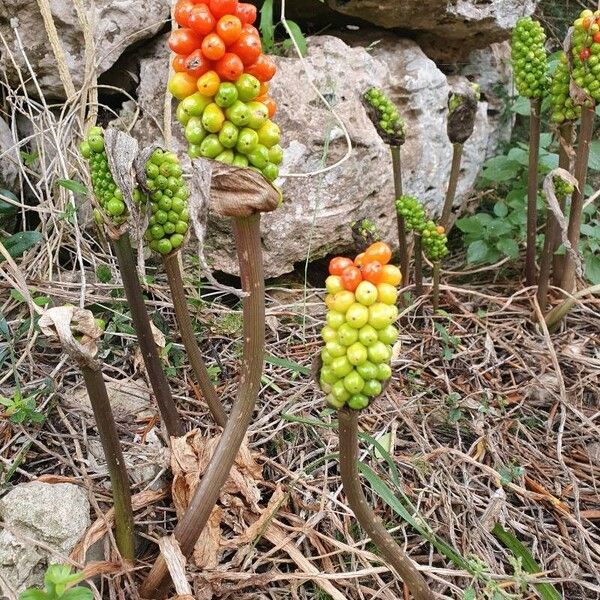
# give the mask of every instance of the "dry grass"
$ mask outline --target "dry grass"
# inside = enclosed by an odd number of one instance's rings
[[[402,316],[402,345],[394,365],[394,378],[383,399],[364,414],[363,430],[389,449],[392,465],[365,439],[362,459],[421,525],[447,542],[463,560],[453,564],[412,528],[375,492],[368,493],[375,508],[426,574],[439,598],[460,598],[471,584],[481,598],[535,598],[533,582],[552,581],[568,600],[600,598],[599,561],[600,396],[599,303],[591,300],[577,306],[560,332],[551,336],[532,325],[532,293],[492,279],[489,273],[472,274],[469,287],[442,287],[444,317],[411,305]],[[187,570],[197,598],[273,599],[338,597],[364,600],[409,598],[400,581],[383,565],[345,506],[337,469],[335,420],[307,373],[320,344],[317,332],[324,318],[320,290],[286,287],[268,289],[268,357],[259,404],[247,441],[263,474],[252,482],[261,494],[255,506],[237,492],[225,495],[217,567]],[[0,419],[0,462],[3,490],[32,479],[71,481],[88,489],[95,517],[101,520],[111,505],[102,460],[90,453],[98,439],[88,412],[72,405],[73,390],[83,386],[77,371],[58,349],[39,337],[27,305],[10,293],[22,277],[33,296],[48,296],[55,305],[68,302],[88,306],[108,321],[110,334],[102,350],[107,380],[122,381],[144,378],[125,306],[119,299],[117,268],[108,248],[86,224],[87,201],[73,214],[67,207],[84,200],[57,185],[58,178],[87,179],[74,145],[82,134],[87,87],[61,109],[47,105],[4,83],[4,109],[15,132],[15,144],[38,160],[19,164],[22,227],[37,227],[44,237],[43,244],[20,260],[18,267],[0,265],[0,310],[12,334],[0,346],[6,352],[0,394],[10,396],[18,383],[25,394],[40,393],[36,402],[47,418],[42,426],[22,426]],[[169,497],[169,461],[161,431],[152,412],[119,420],[119,428],[131,463],[155,468],[151,476],[132,485],[139,504],[135,519],[142,542],[140,566],[135,572],[118,563],[110,538],[100,547],[105,561],[88,566],[87,574],[104,574],[95,589],[96,597],[136,599],[135,582],[157,554],[156,541],[174,526],[176,515]],[[206,288],[202,302],[196,296],[197,281],[191,276],[190,296],[198,300],[198,324],[209,365],[219,370],[218,389],[228,406],[235,394],[239,361],[240,313]],[[167,288],[161,272],[146,290],[155,320],[167,334],[170,380],[189,428],[211,437],[219,433],[195,389],[177,337]],[[497,522],[522,540],[543,571],[534,577],[524,573],[490,531]],[[100,284],[95,275],[98,266],[109,266],[117,283]],[[249,526],[262,517],[264,526],[249,540],[242,539]]]

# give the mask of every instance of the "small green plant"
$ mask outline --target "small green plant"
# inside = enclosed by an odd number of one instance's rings
[[[448,408],[448,412],[447,419],[449,423],[454,424],[460,421],[463,417],[463,412],[459,404],[460,399],[460,395],[456,392],[452,392],[447,395],[445,402]]]
[[[443,356],[444,360],[449,361],[454,358],[455,351],[460,344],[461,340],[458,336],[451,335],[446,327],[441,322],[435,322],[434,325],[436,330],[440,335],[443,346]]]
[[[84,579],[81,573],[72,573],[72,566],[63,564],[52,564],[47,569],[44,578],[44,589],[29,588],[20,594],[19,600],[93,600],[93,596],[92,591],[88,588],[75,585]]]
[[[5,415],[9,417],[10,422],[17,424],[36,424],[43,423],[45,419],[45,415],[37,410],[37,406],[36,399],[39,394],[34,394],[23,396],[20,388],[17,388],[11,398],[0,397],[0,404],[5,407]]]
[[[275,23],[273,12],[273,0],[264,0],[263,4],[260,10],[261,16],[259,28],[261,34],[263,51],[268,54],[280,54],[289,50],[293,47],[292,39],[287,39],[281,42],[276,42],[275,36],[278,28],[283,26],[282,22]],[[292,20],[286,19],[287,25],[295,41],[303,56],[307,54],[307,41],[298,24]]]

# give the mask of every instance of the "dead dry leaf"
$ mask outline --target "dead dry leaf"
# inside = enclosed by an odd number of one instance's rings
[[[197,567],[201,569],[215,569],[219,563],[219,555],[221,548],[221,522],[223,514],[223,509],[215,505],[207,523],[195,545],[193,555],[193,559]]]

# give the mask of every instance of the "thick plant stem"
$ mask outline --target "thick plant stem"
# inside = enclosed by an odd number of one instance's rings
[[[594,108],[582,107],[581,123],[574,171],[574,175],[578,182],[578,187],[572,195],[568,230],[568,239],[574,251],[578,252],[583,205],[584,191],[587,180],[588,165],[590,150],[590,145],[593,132],[595,113]],[[567,254],[565,258],[565,266],[562,274],[561,287],[568,292],[572,292],[575,287],[576,266],[572,256]]]
[[[400,262],[400,270],[402,274],[405,286],[409,280],[409,259],[408,246],[406,236],[406,229],[403,216],[396,211]],[[399,146],[390,146],[392,160],[395,195],[395,200],[399,198],[403,195],[403,188],[401,162],[401,154]]]
[[[423,576],[413,564],[385,528],[368,503],[362,491],[358,469],[358,424],[359,412],[344,408],[339,411],[340,468],[343,488],[347,498],[348,504],[361,526],[377,547],[384,559],[392,565],[409,589],[415,600],[432,600],[433,596]]]
[[[157,401],[161,417],[170,436],[179,436],[183,434],[184,430],[161,363],[152,332],[148,315],[144,301],[142,289],[139,281],[129,235],[123,234],[113,242],[119,264],[125,292],[146,370]]]
[[[175,530],[174,534],[185,556],[190,555],[214,507],[243,441],[252,416],[259,391],[264,362],[265,340],[265,311],[263,261],[261,251],[260,214],[233,220],[233,227],[240,267],[240,273],[243,290],[249,294],[243,301],[243,358],[239,389],[231,413],[214,454],[188,508]],[[168,573],[164,559],[159,556],[142,586],[141,595],[145,598],[164,598],[168,591],[168,583],[165,579]]]
[[[574,123],[570,122],[561,126],[560,133],[562,139],[559,148],[559,167],[571,172],[572,165],[571,162],[571,155],[573,151],[574,135],[575,132]],[[554,220],[554,239],[551,246],[552,262],[552,276],[554,285],[560,285],[561,278],[564,267],[564,256],[554,254],[560,245],[560,238],[558,224]],[[560,207],[564,214],[566,203],[566,199],[560,200]]]
[[[436,261],[433,265],[433,283],[432,300],[432,304],[434,312],[438,311],[439,305],[439,296],[440,274],[440,263]]]
[[[536,241],[537,219],[537,211],[539,156],[540,142],[541,120],[540,114],[541,110],[541,101],[538,97],[531,99],[531,108],[529,142],[528,198],[527,207],[527,237],[526,260],[526,285],[531,286],[535,284],[536,276]]]
[[[543,313],[546,309],[547,305],[551,266],[559,263],[554,261],[554,254],[557,248],[559,239],[559,225],[552,211],[547,209],[547,218],[544,242],[544,246],[540,260],[540,269],[538,282],[537,299]],[[559,167],[564,169],[570,172],[570,158],[568,153],[563,144],[571,145],[573,126],[570,122],[561,127],[560,132],[561,140],[559,154]],[[565,198],[560,201],[560,207],[564,213],[565,202]]]
[[[189,314],[181,270],[178,258],[179,253],[175,253],[163,258],[163,262],[169,283],[176,318],[187,355],[205,400],[218,426],[224,427],[227,421],[227,416],[224,408],[210,379],[208,371],[201,352],[196,340],[192,322]]]
[[[415,294],[418,298],[423,295],[423,268],[422,245],[422,238],[420,234],[415,234],[415,245],[414,255],[415,265]]]
[[[100,369],[89,366],[80,366],[90,400],[96,424],[104,452],[111,483],[115,520],[115,537],[119,551],[124,559],[131,560],[135,559],[134,523],[129,482],[118,434],[106,388]]]
[[[440,223],[446,230],[446,232],[449,232],[449,224],[452,213],[452,210],[456,194],[457,187],[460,174],[463,150],[463,144],[459,143],[455,143],[453,146],[453,153],[450,177],[446,195]]]
[[[545,321],[548,329],[551,333],[555,331],[562,320],[572,309],[577,304],[579,300],[587,295],[600,294],[600,284],[580,291],[564,300],[561,304],[553,308],[545,317]]]

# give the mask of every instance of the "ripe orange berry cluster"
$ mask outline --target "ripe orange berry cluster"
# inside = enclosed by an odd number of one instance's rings
[[[374,398],[381,394],[383,382],[391,377],[392,346],[398,338],[398,331],[393,324],[398,316],[396,304],[398,292],[397,288],[402,279],[399,269],[389,263],[391,251],[388,245],[378,241],[353,260],[343,257],[335,257],[330,263],[326,287],[328,294],[325,299],[328,310],[326,324],[320,333],[325,345],[321,353],[322,365],[320,376],[320,387],[327,395],[327,402],[330,407],[338,409],[346,405],[355,410],[365,409]]]
[[[282,156],[279,140],[279,128],[271,120],[277,107],[268,94],[269,83],[277,69],[272,58],[263,54],[259,32],[253,25],[257,16],[256,6],[236,0],[177,0],[174,15],[181,28],[172,32],[169,39],[169,47],[176,55],[173,61],[174,74],[169,82],[169,92],[181,101],[177,110],[177,117],[184,127],[191,158],[201,156],[237,166],[255,168],[271,181],[277,177]]]

